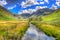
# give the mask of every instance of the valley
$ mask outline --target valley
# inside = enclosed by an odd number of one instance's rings
[[[16,15],[13,14],[4,8],[0,6],[0,40],[24,40],[24,38],[25,38],[25,40],[60,40],[60,9],[58,9],[52,12],[49,11],[49,13],[51,13],[51,14],[48,14],[48,12],[45,12],[45,11],[38,11],[38,12],[35,12],[35,14],[33,13],[32,16],[31,15],[26,17],[23,16],[24,14],[22,16],[19,15],[19,17]],[[35,38],[38,38],[38,39],[35,39],[33,38],[35,35],[39,35],[39,38],[38,37],[35,37]],[[41,14],[39,15],[40,12],[44,12],[44,15],[43,14],[42,15]],[[28,39],[30,36],[33,36],[32,39],[30,38],[30,39]],[[27,33],[28,32],[28,35],[30,35],[30,36],[26,36]],[[35,32],[36,34],[32,33]],[[36,13],[39,13],[36,15]],[[39,30],[37,31],[37,30]],[[40,31],[38,32],[38,31]],[[26,38],[27,37],[27,39]],[[39,39],[39,38],[41,38]],[[28,14],[29,15],[29,14]],[[46,14],[46,15],[45,15]],[[23,16],[23,17],[22,16]],[[31,34],[31,35],[30,34]],[[26,36],[26,37],[25,37]],[[41,39],[42,38],[42,39]]]

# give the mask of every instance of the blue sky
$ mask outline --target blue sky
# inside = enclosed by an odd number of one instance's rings
[[[25,13],[29,12],[28,13],[31,11],[33,12],[40,8],[50,8],[55,7],[56,8],[60,8],[60,0],[2,0],[0,2],[0,4],[10,11],[16,14]],[[4,3],[2,2],[4,1]]]

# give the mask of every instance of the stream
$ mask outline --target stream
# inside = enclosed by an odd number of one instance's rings
[[[42,31],[37,28],[36,27],[35,25],[31,24],[30,25],[30,26],[26,32],[24,36],[23,38],[22,36],[22,40],[55,40],[55,38],[50,36],[48,36]]]

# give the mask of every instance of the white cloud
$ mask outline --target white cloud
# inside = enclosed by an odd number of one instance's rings
[[[23,1],[21,4],[21,6],[25,8],[26,7],[26,3]]]
[[[36,5],[43,4],[46,3],[44,2],[49,3],[49,0],[43,0],[45,1],[41,0],[26,0],[26,2],[22,2],[21,5],[24,9],[25,8],[29,6]],[[48,8],[48,6],[36,6],[36,8],[34,9],[23,10],[19,12],[19,14],[26,13],[30,13],[31,14],[39,9]],[[57,9],[57,6],[55,4],[53,4],[50,9],[55,9],[53,10]],[[60,0],[56,0],[56,3],[59,7],[60,5]],[[40,1],[40,3],[36,2],[39,1]]]
[[[40,4],[44,4],[44,2],[40,2]]]
[[[58,9],[56,5],[53,4],[50,9],[56,10],[57,9]]]
[[[56,2],[60,2],[60,0],[56,0]]]
[[[44,4],[45,2],[49,3],[49,1],[47,0],[40,0],[40,1],[40,3],[36,2],[39,1],[39,0],[26,0],[26,2],[22,1],[21,5],[24,9],[25,8],[29,6],[35,5]]]
[[[11,7],[8,7],[8,9],[12,9],[16,7],[16,5],[15,5]]]
[[[26,2],[22,2],[21,5],[23,8],[27,8],[25,7],[30,6],[38,4],[40,4],[36,1],[38,0],[26,0]]]
[[[47,6],[36,6],[35,10],[36,9],[37,10],[45,8],[47,8]]]
[[[45,1],[41,0],[40,3],[40,4],[44,4],[45,2],[48,3],[50,2],[47,0],[43,0]]]
[[[47,0],[43,0],[48,3],[50,2]]]
[[[8,3],[4,0],[0,0],[0,5],[2,6],[7,4]]]
[[[18,14],[27,13],[31,14],[37,10],[33,9],[29,9],[27,10],[23,10],[19,12],[18,13]]]
[[[37,0],[26,0],[26,3],[31,5],[36,4],[38,4]]]
[[[26,13],[33,14],[31,13],[35,12],[40,9],[47,8],[47,6],[36,6],[36,8],[34,9],[30,9],[26,10],[28,9],[20,11],[19,10],[18,14]]]
[[[57,6],[60,6],[60,2],[58,1],[56,2]]]

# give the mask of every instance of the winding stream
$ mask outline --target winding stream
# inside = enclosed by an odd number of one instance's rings
[[[30,25],[30,26],[26,32],[26,33],[22,39],[23,40],[56,40],[52,37],[48,36],[43,32],[37,28],[36,27],[35,25],[31,24]]]

